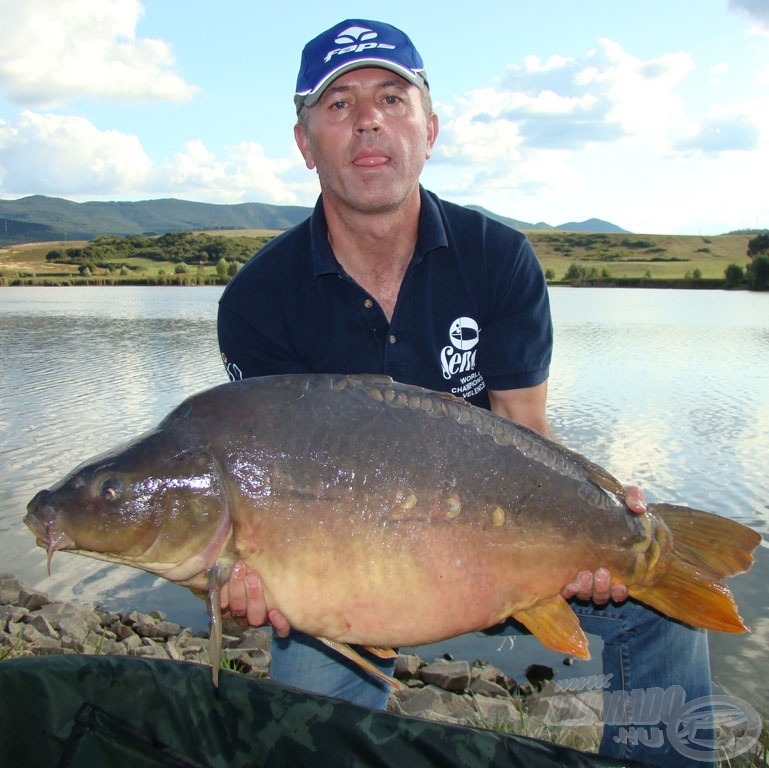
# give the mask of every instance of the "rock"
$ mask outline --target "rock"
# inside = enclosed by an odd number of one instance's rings
[[[139,621],[132,626],[133,631],[141,637],[162,639],[166,639],[176,636],[180,632],[181,628],[178,624],[161,620],[147,622],[143,621]]]
[[[229,653],[237,654],[230,658],[229,660],[233,668],[247,675],[257,677],[268,677],[270,656],[266,651],[258,650],[248,653],[233,648]]]
[[[120,620],[125,624],[129,626],[133,626],[138,623],[148,624],[153,623],[153,619],[147,614],[143,614],[135,610],[121,615]]]
[[[7,629],[8,624],[21,621],[23,617],[29,613],[28,609],[19,606],[8,604],[0,604],[0,628]]]
[[[517,724],[521,719],[520,700],[509,697],[505,699],[482,696],[477,696],[475,702],[479,712],[479,719],[481,726],[490,729],[501,729],[513,723]]]
[[[546,682],[551,680],[555,677],[555,672],[551,667],[537,664],[532,664],[527,667],[525,671],[525,676],[534,689],[538,690],[542,690]]]
[[[46,635],[30,624],[25,624],[20,634],[21,639],[35,649],[44,648],[61,647],[60,640],[53,636]]]
[[[91,629],[101,626],[101,620],[98,613],[85,607],[72,603],[49,602],[34,612],[43,616],[56,627],[60,626],[64,622],[75,620],[81,622]]]
[[[105,608],[101,607],[97,607],[93,610],[98,617],[101,625],[106,627],[111,626],[117,622],[120,622],[120,615]]]
[[[10,605],[19,606],[19,595],[22,582],[11,574],[0,574],[0,605]]]
[[[400,705],[400,709],[404,714],[415,715],[419,715],[427,711],[440,712],[444,712],[442,693],[442,689],[432,685],[428,685],[421,689],[416,691],[407,688],[405,691],[399,691],[394,695]]]
[[[239,650],[250,652],[257,651],[269,652],[272,640],[272,632],[268,630],[252,627],[248,627],[241,635],[238,643],[235,647]]]
[[[2,574],[0,577],[0,605],[14,605],[34,610],[50,601],[46,594],[37,590],[22,580],[17,578],[11,574]]]
[[[396,658],[394,673],[395,678],[399,680],[410,680],[416,676],[420,668],[426,664],[417,655],[411,654],[399,654]]]
[[[38,613],[29,613],[24,617],[23,621],[28,627],[32,627],[39,633],[49,638],[58,638],[59,635],[55,627],[43,616]]]
[[[591,692],[579,694],[556,694],[549,696],[538,697],[531,709],[531,714],[541,716],[545,724],[562,727],[591,726],[601,725],[602,701],[601,692]]]
[[[487,662],[480,660],[476,660],[471,670],[472,680],[479,678],[494,683],[500,686],[512,694],[517,689],[517,683],[515,679],[503,672],[497,667]]]
[[[118,620],[110,624],[110,629],[115,635],[118,640],[125,640],[131,637],[139,637],[134,631],[133,628],[123,623]]]
[[[479,677],[472,680],[469,687],[471,693],[494,697],[509,697],[510,694],[508,690],[494,682]]]
[[[19,596],[19,604],[31,611],[36,610],[41,607],[47,605],[50,601],[46,594],[33,589],[21,589]]]
[[[471,679],[469,662],[465,661],[452,661],[438,660],[432,664],[426,665],[419,670],[419,676],[427,685],[431,684],[448,691],[462,691],[468,688]]]
[[[132,634],[121,639],[120,644],[125,648],[125,652],[130,655],[130,652],[142,646],[142,640],[137,634],[133,633]]]
[[[156,643],[152,643],[140,646],[129,650],[128,655],[139,657],[161,659],[168,659],[170,658],[163,645]]]

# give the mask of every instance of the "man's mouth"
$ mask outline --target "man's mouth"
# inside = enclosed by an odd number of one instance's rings
[[[365,153],[359,153],[353,160],[353,165],[360,168],[374,168],[382,166],[390,162],[390,157],[381,153]]]

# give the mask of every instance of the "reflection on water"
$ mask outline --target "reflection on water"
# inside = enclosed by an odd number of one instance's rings
[[[48,486],[86,459],[135,436],[154,425],[185,397],[226,380],[216,344],[215,315],[220,288],[179,289],[113,288],[0,288],[0,357],[3,366],[0,375],[0,479],[0,570],[13,572],[61,599],[73,598],[123,609],[137,595],[137,607],[157,606],[200,626],[206,624],[200,602],[184,590],[132,569],[63,554],[54,557],[52,578],[46,577],[44,557],[21,522],[27,502],[37,490]]]
[[[550,417],[555,431],[566,444],[604,466],[624,482],[641,485],[649,500],[683,503],[728,515],[769,534],[769,481],[765,467],[769,446],[769,295],[716,292],[555,288],[551,292],[557,341],[550,386]],[[63,554],[54,557],[54,576],[46,577],[45,558],[21,522],[28,499],[86,459],[153,426],[184,397],[226,380],[217,352],[214,311],[222,288],[0,288],[0,571],[11,571],[61,599],[73,597],[123,610],[161,608],[186,625],[205,626],[204,606],[187,591],[132,569]],[[764,550],[754,571],[733,581],[742,612],[755,631],[750,637],[713,637],[714,676],[734,693],[763,706],[767,696],[760,685],[769,656],[769,554]],[[468,638],[440,645],[464,656],[484,656],[519,677],[532,652],[540,662],[558,664],[560,656],[547,656],[533,639],[516,640],[516,651],[497,652],[499,640]],[[571,666],[569,677],[583,673]]]

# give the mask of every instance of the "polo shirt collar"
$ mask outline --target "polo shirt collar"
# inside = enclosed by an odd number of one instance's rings
[[[413,262],[420,263],[426,254],[432,251],[448,247],[448,239],[437,199],[420,185],[420,196],[421,202],[417,242]],[[322,202],[322,196],[319,196],[310,219],[310,232],[314,277],[329,274],[343,274],[343,270],[337,261],[328,240],[328,229]]]

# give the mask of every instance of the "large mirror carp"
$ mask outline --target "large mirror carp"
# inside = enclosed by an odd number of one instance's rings
[[[373,376],[283,375],[226,383],[185,400],[154,429],[123,446],[88,461],[30,502],[25,521],[49,556],[61,549],[140,568],[209,595],[215,658],[220,629],[218,590],[238,558],[260,575],[267,606],[281,610],[293,627],[320,638],[347,654],[348,643],[378,648],[419,645],[486,628],[512,617],[521,622],[549,648],[587,659],[587,640],[561,591],[581,571],[607,567],[616,582],[628,584],[629,596],[689,625],[728,632],[746,631],[724,578],[748,570],[761,535],[734,520],[679,506],[651,503],[645,515],[630,514],[622,500],[623,486],[600,466],[524,427],[451,396]]]

